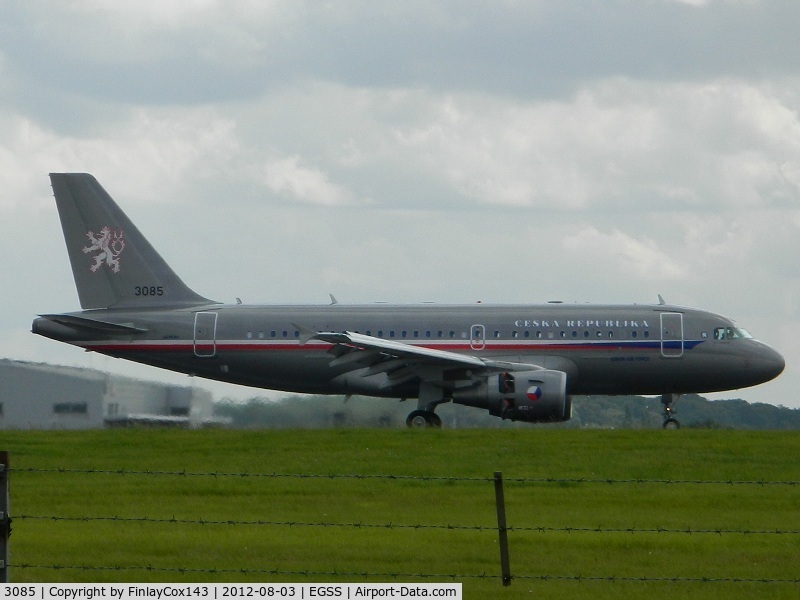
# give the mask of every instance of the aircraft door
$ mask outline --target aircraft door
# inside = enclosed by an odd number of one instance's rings
[[[471,326],[470,341],[470,347],[474,350],[480,350],[484,349],[486,344],[485,339],[485,329],[484,325],[479,324],[475,324]]]
[[[673,358],[682,357],[684,350],[683,313],[665,312],[660,314],[661,334],[661,355],[666,358]]]
[[[194,333],[194,354],[198,357],[214,357],[216,353],[216,343],[215,339],[216,335],[217,316],[217,312],[199,312],[195,314]]]

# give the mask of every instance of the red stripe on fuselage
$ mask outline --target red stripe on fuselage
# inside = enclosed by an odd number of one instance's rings
[[[90,351],[107,352],[177,352],[192,351],[196,348],[208,348],[215,347],[217,351],[250,352],[321,351],[326,351],[333,345],[321,342],[313,342],[305,344],[278,342],[209,342],[205,341],[196,344],[192,341],[181,342],[177,343],[173,341],[161,342],[146,341],[123,343],[105,343],[89,342],[76,344]],[[408,345],[438,350],[479,354],[490,352],[512,352],[510,353],[569,351],[613,351],[658,350],[661,345],[661,341],[634,341],[616,342],[603,341],[599,342],[530,343],[487,343],[480,349],[473,348],[469,343],[413,344]],[[699,343],[685,341],[684,345],[688,349]]]

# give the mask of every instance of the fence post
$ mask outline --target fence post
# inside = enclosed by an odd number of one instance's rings
[[[9,583],[8,573],[9,551],[8,540],[10,533],[9,500],[9,453],[6,451],[0,451],[0,583]]]
[[[502,580],[504,586],[509,586],[511,582],[510,564],[509,559],[507,530],[505,509],[503,485],[502,472],[494,472],[495,494],[496,498],[499,540]]]

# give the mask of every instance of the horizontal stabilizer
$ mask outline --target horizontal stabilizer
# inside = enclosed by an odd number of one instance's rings
[[[72,315],[56,314],[46,314],[40,316],[51,321],[79,330],[83,330],[102,333],[126,335],[145,333],[148,330],[131,325],[114,323]]]

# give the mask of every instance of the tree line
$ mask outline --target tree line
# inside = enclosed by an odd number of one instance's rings
[[[276,400],[263,397],[254,397],[244,402],[225,399],[215,403],[215,415],[228,420],[232,428],[321,428],[354,427],[393,428],[405,427],[405,418],[416,406],[416,400],[402,401],[354,396],[346,399],[341,396],[299,395],[282,397]],[[490,416],[487,411],[449,403],[440,405],[436,410],[446,428],[526,428],[537,427],[556,428],[641,429],[660,428],[663,421],[661,399],[639,396],[579,396],[573,398],[573,415],[570,421],[557,424],[535,424],[506,421]],[[771,430],[800,430],[800,410],[763,403],[752,403],[739,399],[713,401],[697,395],[685,395],[673,405],[681,427]]]

